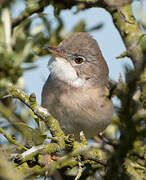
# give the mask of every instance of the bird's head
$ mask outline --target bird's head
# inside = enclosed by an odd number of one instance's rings
[[[88,88],[104,86],[108,83],[108,68],[97,43],[89,34],[84,32],[79,32],[81,33],[76,33],[60,43],[56,48],[52,47],[47,47],[46,50],[47,50],[53,55],[50,60],[49,63],[49,69],[51,74],[53,78],[56,78],[67,83],[72,86],[77,87],[88,87]]]

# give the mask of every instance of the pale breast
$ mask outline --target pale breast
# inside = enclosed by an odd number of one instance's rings
[[[88,138],[92,137],[96,135],[100,132],[104,130],[109,123],[111,122],[113,111],[113,107],[112,102],[105,97],[104,93],[106,92],[106,88],[105,87],[93,89],[77,88],[73,88],[61,82],[55,82],[49,78],[44,86],[42,94],[42,106],[46,107],[55,118],[59,121],[62,128],[66,134],[74,133],[77,138],[79,135],[80,131],[83,131]]]

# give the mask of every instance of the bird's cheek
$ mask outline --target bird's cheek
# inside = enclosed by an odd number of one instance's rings
[[[92,77],[96,72],[96,67],[91,65],[87,65],[89,66],[84,66],[83,70],[82,68],[82,72],[85,76],[89,77]]]

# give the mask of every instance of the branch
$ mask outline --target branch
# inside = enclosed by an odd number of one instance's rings
[[[124,6],[132,3],[133,0],[104,0],[108,7],[112,8],[116,8]]]
[[[10,162],[9,162],[7,158],[8,156],[9,155],[4,153],[4,149],[0,149],[0,179],[3,180],[24,180],[24,177],[22,173],[19,173],[21,172],[15,169],[14,168]]]
[[[50,169],[51,172],[48,174],[53,174],[54,170],[57,169],[65,168],[69,167],[72,168],[76,166],[80,163],[85,167],[86,165],[90,165],[93,170],[105,167],[109,154],[104,151],[103,150],[101,146],[100,148],[97,144],[95,145],[84,146],[83,144],[79,143],[76,142],[76,146],[74,151],[67,154],[62,157],[58,157],[57,160],[50,160],[46,165],[46,156],[53,153],[58,152],[53,149],[50,147],[55,145],[52,143],[33,147],[20,155],[17,156],[17,159],[15,159],[15,163],[19,163],[21,165],[16,164],[16,170],[17,168],[20,172],[23,171],[23,172],[27,178],[33,175],[40,174],[38,175],[43,175],[46,170]],[[38,158],[38,162],[40,165],[42,169],[40,171],[40,167],[38,166],[33,167],[33,171],[29,169],[31,169],[32,168],[27,165],[27,167],[25,161],[32,160],[37,154],[39,154]]]
[[[128,172],[131,176],[131,180],[132,178],[135,179],[140,180],[144,180],[146,176],[146,167],[144,167],[137,163],[130,160],[131,159],[126,159],[125,163],[124,164],[124,165]]]
[[[26,8],[20,15],[20,16],[14,19],[12,19],[12,26],[13,28],[20,24],[21,23],[26,19],[30,17],[31,15],[35,13],[39,13],[43,11],[46,6],[50,4],[51,3],[47,0],[41,0],[39,1],[35,4],[35,5],[30,8]]]
[[[83,170],[82,164],[79,162],[79,166],[78,164],[79,167],[77,175],[74,180],[77,180],[81,177]]]
[[[77,2],[90,4],[90,5],[94,6],[98,7],[96,6],[100,7],[101,6],[105,8],[106,6],[111,8],[115,8],[124,6],[132,3],[133,0],[74,0]]]
[[[27,148],[26,147],[22,145],[11,137],[1,128],[0,129],[0,133],[11,143],[17,146],[21,149],[23,150],[27,150]]]
[[[135,18],[134,18],[132,10],[131,5],[127,5],[116,9],[107,8],[107,9],[111,14],[113,18],[113,21],[119,32],[120,33],[126,47],[128,56],[130,56],[132,61],[136,68],[140,68],[142,62],[144,58],[143,51],[143,50],[140,44],[141,36],[142,38],[143,34]]]
[[[61,2],[61,5],[65,5],[63,6],[61,6],[62,9],[65,9],[70,8],[75,5],[77,5],[83,3],[87,6],[97,7],[109,7],[114,8],[121,7],[125,5],[130,4],[133,0],[116,0],[110,1],[112,0],[81,0],[69,1],[66,5],[66,1],[65,0]],[[30,17],[31,15],[35,13],[39,13],[43,11],[45,7],[52,3],[51,2],[47,0],[40,0],[34,5],[30,7],[25,9],[17,18],[13,19],[12,20],[12,26],[13,28],[20,24],[21,23],[26,19]],[[60,2],[61,1],[54,0],[52,4],[60,9]]]
[[[49,128],[52,135],[53,137],[54,135],[63,146],[64,144],[65,135],[61,129],[59,124],[57,120],[51,116],[49,112],[44,108],[37,104],[35,94],[32,94],[29,96],[21,90],[14,87],[9,87],[9,96],[15,98],[19,99],[21,101],[33,111],[35,115],[36,115],[42,120],[46,123]]]
[[[34,93],[29,96],[21,90],[14,87],[10,87],[8,91],[9,91],[9,97],[11,97],[19,99],[33,111],[35,115],[45,122],[48,126],[53,137],[52,138],[52,142],[48,144],[43,144],[38,146],[34,146],[21,154],[18,154],[15,159],[14,162],[15,165],[18,166],[17,169],[22,172],[25,172],[26,176],[27,177],[32,176],[39,173],[43,174],[46,170],[46,165],[42,159],[43,156],[48,154],[50,155],[64,150],[69,152],[68,154],[62,157],[57,160],[51,160],[51,164],[49,164],[49,167],[53,167],[54,170],[63,168],[67,167],[71,167],[72,168],[76,166],[80,163],[84,166],[89,165],[94,169],[103,168],[106,164],[109,155],[110,155],[103,147],[103,145],[87,145],[87,141],[82,131],[80,134],[81,142],[81,143],[74,141],[74,137],[70,135],[66,137],[61,129],[57,120],[53,118],[47,110],[37,104],[35,95]],[[26,169],[26,162],[32,161],[36,157],[37,157],[36,164],[39,164],[42,168],[43,166],[42,171],[39,166],[33,168],[33,173],[30,169],[28,165]],[[78,173],[77,178],[79,175]]]
[[[119,108],[118,115],[121,123],[123,123],[124,127],[119,143],[115,150],[115,152],[112,157],[108,160],[107,164],[108,168],[105,178],[105,180],[112,179],[118,179],[119,174],[121,174],[121,179],[126,178],[130,177],[128,176],[130,175],[134,176],[134,174],[137,176],[136,174],[138,174],[137,169],[132,165],[132,161],[131,159],[131,163],[126,163],[126,157],[130,159],[130,152],[131,154],[134,148],[135,150],[134,144],[137,143],[140,151],[140,146],[145,143],[144,142],[142,143],[142,136],[144,132],[140,124],[141,120],[140,113],[138,116],[139,105],[138,107],[139,102],[135,101],[133,98],[134,95],[139,81],[140,81],[141,75],[143,73],[146,63],[146,61],[143,61],[143,65],[142,63],[141,69],[137,69],[134,71],[130,71],[128,75],[126,76],[130,77],[130,79],[127,83],[127,85],[123,84],[123,88],[122,86],[118,97],[121,102],[121,107]],[[136,173],[129,172],[129,168],[130,168]],[[124,163],[126,168],[123,168]],[[146,169],[144,167],[142,168],[146,170]],[[139,143],[136,142],[139,140]],[[137,164],[134,160],[134,163]]]

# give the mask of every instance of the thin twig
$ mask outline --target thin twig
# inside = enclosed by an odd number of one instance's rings
[[[77,175],[74,180],[77,180],[81,177],[83,170],[82,164],[79,162],[79,169]]]
[[[10,136],[1,128],[0,129],[0,133],[11,143],[17,146],[21,149],[25,150],[29,150],[24,146],[20,144],[20,143],[15,140]]]
[[[46,6],[49,5],[50,2],[46,0],[42,0],[37,3],[40,5],[35,5],[37,6],[33,5],[36,6],[30,9],[28,9],[26,8],[20,15],[20,16],[14,19],[12,19],[12,26],[13,28],[20,24],[21,22],[28,18],[33,14],[35,13],[39,13],[43,11]]]
[[[35,98],[32,98],[32,94],[31,93],[30,97],[24,92],[20,89],[18,89],[14,87],[10,86],[8,92],[9,90],[9,95],[14,98],[16,98],[23,102],[26,105],[34,112],[34,114],[44,121],[48,126],[50,129],[50,131],[53,136],[54,137],[58,137],[58,141],[60,141],[60,144],[64,145],[63,140],[64,142],[65,136],[62,130],[61,129],[59,124],[57,120],[51,116],[51,115],[48,111],[48,110],[42,107],[38,104],[37,103],[35,100]],[[34,94],[33,95],[34,97]]]

